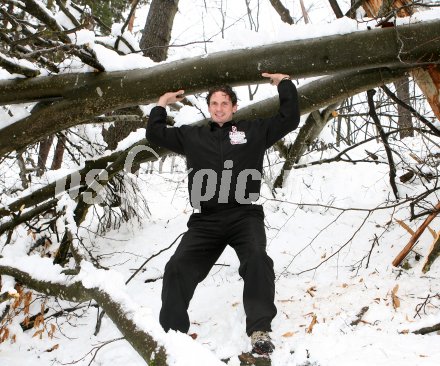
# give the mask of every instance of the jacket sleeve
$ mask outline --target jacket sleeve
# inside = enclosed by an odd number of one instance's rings
[[[291,80],[283,80],[278,85],[279,100],[280,104],[279,111],[277,115],[266,120],[267,125],[266,149],[271,146],[290,132],[294,130],[298,127],[300,120],[300,115],[297,89]]]
[[[166,109],[160,106],[156,106],[151,110],[148,122],[146,128],[146,138],[151,143],[168,149],[179,154],[184,154],[184,138],[181,129],[176,127],[167,127],[166,120],[167,114]]]

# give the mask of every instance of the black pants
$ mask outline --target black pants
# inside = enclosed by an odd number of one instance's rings
[[[187,333],[190,325],[187,309],[196,287],[207,275],[228,244],[235,250],[240,261],[239,273],[244,281],[243,300],[246,317],[246,331],[249,336],[254,331],[271,331],[271,322],[277,312],[274,303],[274,296],[275,292],[273,262],[266,252],[266,240],[263,208],[258,205],[243,205],[232,207],[226,205],[196,213],[192,214],[188,222],[188,230],[184,235],[175,253],[170,259],[165,268],[162,293],[162,308],[160,314],[160,322],[165,331],[172,329]]]

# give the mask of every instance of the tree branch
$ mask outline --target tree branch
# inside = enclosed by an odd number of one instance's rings
[[[396,80],[406,73],[405,69],[394,70],[382,69],[374,69],[351,73],[345,73],[323,78],[299,88],[300,102],[300,114],[306,114],[340,100],[356,94],[367,89]],[[80,178],[78,180],[82,185],[89,170],[104,167],[109,163],[116,161],[123,154],[137,146],[147,144],[147,140],[142,140],[123,151],[116,152],[110,155],[86,163],[84,168],[59,180],[37,190],[11,203],[6,207],[0,207],[0,217],[8,215],[12,212],[18,211],[23,206],[28,207],[39,204],[48,199],[55,197],[55,188],[64,185],[64,190],[76,188],[72,185],[74,175]],[[258,116],[262,118],[273,115],[277,112],[279,102],[277,96],[241,109],[235,115],[237,119],[252,119]],[[136,155],[135,164],[157,160],[151,152],[143,151]],[[154,151],[161,157],[170,152],[163,148],[154,147]],[[199,120],[196,124],[207,123],[207,120]]]
[[[379,133],[381,139],[385,149],[389,164],[390,173],[389,174],[390,184],[393,190],[396,199],[399,199],[399,194],[395,180],[396,176],[396,169],[391,149],[389,145],[387,137],[385,133],[378,117],[376,111],[373,98],[376,92],[374,89],[369,89],[367,92],[368,101],[369,109],[369,114],[373,120]]]
[[[289,11],[281,2],[280,0],[270,0],[270,4],[271,3],[273,7],[280,16],[282,21],[286,23],[291,25],[294,23]]]
[[[103,308],[106,313],[126,339],[145,361],[149,364],[153,358],[156,366],[167,366],[167,359],[165,349],[161,346],[147,333],[136,324],[131,313],[136,309],[128,310],[118,301],[112,297],[109,293],[102,289],[97,287],[87,288],[79,281],[69,280],[60,273],[56,278],[64,279],[64,283],[60,282],[57,283],[44,280],[40,280],[35,278],[28,273],[18,268],[13,267],[9,265],[3,265],[0,259],[0,274],[12,276],[26,286],[38,292],[70,301],[77,302],[81,302],[95,300],[99,306]],[[40,266],[46,271],[48,267],[46,263]],[[55,265],[52,269],[56,269]]]
[[[415,334],[419,334],[424,335],[429,333],[436,332],[440,331],[440,323],[439,323],[435,325],[430,327],[425,327],[415,331],[412,332]]]
[[[381,87],[388,97],[392,99],[395,103],[410,111],[413,115],[429,128],[435,135],[440,136],[440,130],[436,127],[428,120],[411,106],[399,99],[389,88],[384,85],[381,86]]]
[[[23,65],[21,65],[4,56],[4,55],[0,53],[0,67],[2,67],[13,75],[15,73],[23,75],[27,77],[35,77],[39,75],[40,71],[36,69],[29,68]]]
[[[341,10],[337,1],[338,0],[328,0],[333,10],[335,15],[338,19],[343,17],[344,15]]]

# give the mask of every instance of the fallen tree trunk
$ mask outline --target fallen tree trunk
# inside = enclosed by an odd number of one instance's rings
[[[301,114],[306,114],[335,102],[376,86],[392,82],[405,74],[407,70],[402,68],[397,70],[383,69],[375,69],[352,73],[342,73],[335,76],[325,77],[299,88]],[[85,183],[85,177],[88,171],[99,168],[104,169],[109,164],[119,159],[137,146],[147,145],[147,140],[142,140],[123,151],[116,152],[112,154],[86,163],[84,168],[59,180],[37,190],[15,201],[4,207],[0,207],[0,217],[8,216],[24,207],[28,207],[39,204],[67,190],[78,188]],[[277,112],[279,104],[278,96],[277,96],[241,109],[235,115],[236,119],[249,119],[270,116]],[[146,150],[137,153],[134,159],[135,164],[156,160],[157,156]],[[163,148],[154,147],[154,151],[161,157],[171,152]],[[301,136],[295,142],[293,148],[299,147],[303,144]],[[202,120],[195,123],[204,124],[208,120]],[[10,224],[4,222],[5,227],[11,228]],[[319,134],[320,125],[314,133]],[[308,135],[300,131],[299,135]],[[59,188],[57,193],[57,186],[65,188]]]
[[[436,20],[391,28],[379,29],[334,36],[285,42],[246,50],[235,50],[173,62],[143,70],[89,74],[64,75],[36,78],[28,80],[8,80],[0,82],[0,103],[4,104],[48,99],[57,99],[49,106],[36,110],[30,116],[0,130],[0,156],[38,141],[48,135],[88,121],[94,116],[116,109],[152,102],[165,92],[183,87],[190,94],[206,90],[209,86],[224,83],[239,85],[250,83],[262,83],[261,71],[281,71],[292,74],[295,78],[321,75],[346,71],[358,71],[375,67],[416,66],[440,61],[440,20]],[[369,52],[374,47],[374,53]]]

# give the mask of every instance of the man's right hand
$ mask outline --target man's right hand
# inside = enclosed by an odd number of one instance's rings
[[[178,90],[180,91],[172,92],[168,92],[162,95],[159,99],[157,103],[158,106],[166,107],[166,105],[178,102],[184,99],[184,90]]]

